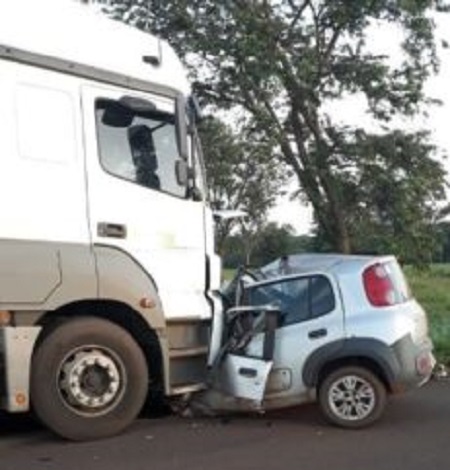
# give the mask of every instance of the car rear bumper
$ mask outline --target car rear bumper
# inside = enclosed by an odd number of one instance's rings
[[[398,365],[394,380],[391,384],[392,392],[400,392],[423,385],[430,379],[434,367],[436,363],[432,350],[432,342],[427,336],[419,343],[414,342],[411,336],[407,335],[395,343],[392,347],[393,353],[397,359]]]

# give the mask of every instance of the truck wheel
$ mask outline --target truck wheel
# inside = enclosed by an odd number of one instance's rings
[[[135,419],[144,404],[148,386],[148,372],[146,360],[141,349],[127,331],[108,321],[96,318],[77,318],[64,322],[53,330],[42,340],[33,356],[31,374],[31,398],[33,407],[40,420],[52,430],[63,437],[72,440],[86,440],[102,438],[119,433]]]
[[[327,419],[332,423],[345,428],[362,428],[370,425],[376,421],[381,415],[385,407],[386,401],[386,389],[384,385],[375,374],[365,368],[354,366],[347,366],[335,370],[325,377],[319,388],[319,401],[322,411]]]

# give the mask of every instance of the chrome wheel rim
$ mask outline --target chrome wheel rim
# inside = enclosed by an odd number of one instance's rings
[[[328,395],[328,400],[330,408],[335,415],[342,420],[349,421],[357,421],[365,419],[371,414],[375,407],[377,398],[375,390],[373,386],[368,380],[356,375],[348,375],[338,379],[331,384]]]
[[[126,385],[126,369],[119,357],[110,349],[98,346],[85,346],[75,349],[65,356],[60,365],[57,381],[58,390],[65,406],[75,413],[85,416],[100,415],[109,411],[122,398]]]

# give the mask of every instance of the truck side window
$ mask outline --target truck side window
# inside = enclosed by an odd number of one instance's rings
[[[269,304],[277,306],[280,310],[282,314],[282,318],[281,327],[286,326],[319,317],[332,311],[335,307],[335,301],[333,289],[328,279],[324,276],[312,276],[278,281],[266,284],[248,287],[246,293],[246,303],[249,305],[265,305]]]
[[[108,173],[145,187],[180,197],[186,197],[186,187],[178,183],[175,170],[176,161],[180,159],[177,146],[174,115],[155,110],[142,112],[136,112],[121,105],[117,102],[110,100],[97,100],[96,105],[96,118],[100,160],[103,167]]]

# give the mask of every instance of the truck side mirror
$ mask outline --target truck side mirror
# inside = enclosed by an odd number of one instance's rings
[[[183,186],[187,186],[189,178],[189,170],[187,162],[183,160],[178,159],[175,164],[175,170],[176,178],[178,185]]]
[[[186,102],[185,98],[182,94],[178,94],[176,100],[175,106],[176,124],[176,136],[179,153],[180,157],[187,162],[189,152],[188,149],[187,133],[186,110]]]
[[[178,185],[182,186],[187,187],[189,180],[193,179],[193,173],[185,160],[177,160],[175,166],[175,170],[176,178]],[[192,200],[197,201],[203,201],[203,195],[200,189],[194,186],[194,187],[190,188],[189,192],[189,196]]]

